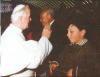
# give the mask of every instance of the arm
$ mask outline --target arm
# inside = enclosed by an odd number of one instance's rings
[[[49,29],[48,28],[44,28],[43,33],[42,31],[42,36],[38,42],[36,41],[31,40],[27,42],[27,45],[30,45],[28,46],[31,51],[31,57],[32,55],[31,60],[27,68],[35,68],[40,64],[42,63],[46,56],[48,56],[52,49],[52,46],[48,39],[49,38],[51,33]],[[33,46],[33,44],[34,44],[34,45]]]
[[[45,54],[44,53],[41,61],[41,64],[45,58],[49,55],[52,49],[52,45],[47,38],[43,36],[42,38],[41,36],[41,38],[38,43],[39,43],[40,48],[41,47]]]
[[[41,35],[43,36],[40,40],[39,42],[32,40],[26,41],[23,39],[21,38],[23,37],[19,36],[21,35],[15,32],[7,32],[6,36],[3,36],[2,39],[2,51],[0,53],[2,53],[1,60],[2,66],[0,66],[0,72],[2,76],[10,75],[18,72],[24,69],[25,68],[35,69],[45,57],[43,56],[47,54],[44,52],[49,52],[50,51],[45,51],[46,49],[45,45],[44,47],[45,43],[45,40],[48,45],[49,43],[47,42],[49,42],[48,38],[46,36],[48,33],[48,37],[50,35],[48,30],[47,30],[48,32],[43,32],[46,33],[45,36]],[[52,45],[51,44],[51,48],[50,50],[52,49]],[[9,31],[11,31],[10,29]],[[48,46],[47,44],[46,46]],[[11,37],[8,37],[9,36]],[[43,44],[43,47],[42,45]]]

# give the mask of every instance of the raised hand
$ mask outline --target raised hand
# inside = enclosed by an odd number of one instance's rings
[[[45,26],[42,33],[42,36],[44,36],[48,38],[50,38],[51,34],[52,30],[51,32],[50,26]]]

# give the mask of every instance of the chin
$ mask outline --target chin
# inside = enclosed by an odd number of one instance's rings
[[[72,41],[70,42],[73,44],[76,42]]]
[[[28,26],[27,26],[23,29],[28,29]]]
[[[26,28],[28,27],[24,28],[22,29],[24,30],[28,29]]]

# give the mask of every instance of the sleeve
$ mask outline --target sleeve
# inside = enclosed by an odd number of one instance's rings
[[[45,54],[43,56],[41,63],[42,65],[43,60],[48,56],[53,48],[51,43],[50,43],[46,37],[42,37],[39,41],[39,43],[40,47],[44,50]]]
[[[50,51],[51,53],[52,47],[52,46],[48,39],[45,37],[41,37],[41,38],[38,42],[33,40],[30,40],[26,42],[26,45],[29,50],[31,56],[30,57],[30,62],[28,66],[26,67],[32,69],[33,69],[37,68],[39,64],[41,64],[46,56],[49,55]]]
[[[48,53],[49,54],[52,48],[52,46],[47,38],[43,37],[41,38],[39,42],[32,40],[27,41],[23,40],[15,34],[17,36],[13,36],[14,39],[10,39],[7,37],[8,38],[3,40],[7,42],[3,42],[2,45],[2,49],[0,52],[1,55],[2,53],[2,57],[0,54],[1,57],[1,65],[3,66],[0,66],[0,74],[3,76],[10,75],[18,72],[25,68],[27,68],[34,69],[38,67],[38,66],[45,57],[43,56],[46,55],[46,57]],[[49,47],[49,50],[46,49]]]

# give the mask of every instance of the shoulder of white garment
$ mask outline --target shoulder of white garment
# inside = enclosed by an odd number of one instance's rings
[[[21,33],[21,29],[11,24],[7,27],[7,28],[2,35],[1,39],[2,41],[2,53],[1,51],[2,54],[1,59],[2,67],[0,68],[1,70],[1,72],[0,72],[2,76],[9,75],[17,72],[23,69],[29,64],[30,60],[30,53],[29,55],[27,51],[29,50],[26,49],[24,43],[23,45],[24,40],[22,39],[20,35]]]
[[[11,38],[17,34],[17,35],[22,33],[22,30],[16,26],[12,24],[10,24],[3,33],[1,37],[2,38],[4,39],[6,37],[11,36]]]
[[[14,31],[21,32],[23,32],[21,31],[23,30],[18,27],[12,24],[10,24],[10,26],[13,30],[14,28]]]

